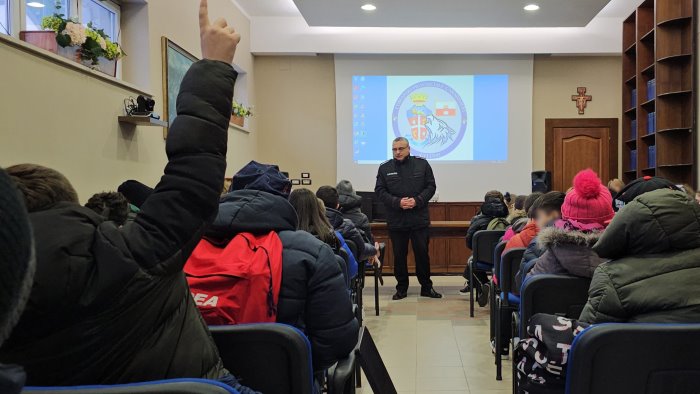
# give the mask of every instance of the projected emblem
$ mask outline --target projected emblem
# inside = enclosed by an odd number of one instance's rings
[[[396,136],[403,136],[409,140],[414,154],[429,159],[443,157],[455,149],[460,143],[465,134],[467,126],[467,113],[465,105],[455,90],[443,83],[435,81],[424,81],[415,84],[406,89],[399,97],[394,106],[392,116],[393,131]]]

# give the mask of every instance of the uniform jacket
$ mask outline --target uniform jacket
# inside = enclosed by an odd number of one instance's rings
[[[277,231],[282,243],[282,280],[277,309],[277,322],[293,325],[306,333],[312,345],[314,370],[323,370],[349,354],[357,343],[359,325],[354,316],[343,273],[330,247],[309,233],[297,229],[298,218],[294,209],[285,198],[267,192],[254,190],[237,190],[222,196],[218,215],[206,236],[213,240],[230,239],[242,231],[256,234]]]
[[[700,206],[682,192],[662,189],[643,194],[621,209],[593,248],[598,254],[613,260],[599,266],[593,277],[589,292],[589,300],[579,320],[591,323],[615,322],[694,323],[700,321],[700,224]]]
[[[427,228],[430,224],[428,205],[436,190],[436,184],[432,169],[427,160],[413,156],[408,156],[402,162],[394,159],[385,162],[379,167],[375,189],[376,196],[385,206],[387,210],[387,223],[389,229],[404,230]],[[413,209],[405,210],[400,207],[400,200],[405,197],[416,199],[416,205]]]
[[[203,60],[193,64],[183,79],[177,103],[178,116],[170,127],[166,145],[168,161],[162,178],[134,220],[119,228],[89,209],[73,203],[62,202],[49,209],[29,214],[35,237],[37,267],[29,302],[11,337],[0,347],[0,362],[22,365],[27,373],[27,385],[49,385],[111,384],[186,377],[216,379],[226,374],[216,347],[190,294],[183,270],[185,262],[216,214],[226,166],[227,139],[235,72],[231,66],[217,61]]]

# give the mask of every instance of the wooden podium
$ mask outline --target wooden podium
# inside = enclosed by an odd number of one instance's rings
[[[430,237],[429,252],[431,264],[431,274],[459,274],[463,273],[467,260],[471,255],[471,251],[466,246],[465,238],[470,222],[466,221],[432,221],[430,228]],[[386,223],[371,223],[371,230],[377,242],[386,242],[386,248],[383,271],[393,274],[393,251]],[[415,273],[415,261],[412,249],[409,243],[409,252],[407,261],[409,274]]]

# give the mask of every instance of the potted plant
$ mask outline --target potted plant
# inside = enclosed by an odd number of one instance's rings
[[[58,13],[60,9],[60,2],[56,4],[57,13],[43,18],[41,25],[45,31],[39,32],[26,32],[20,35],[21,39],[78,62],[112,76],[116,76],[116,61],[125,55],[121,47],[107,36],[102,29],[96,29],[90,22],[87,27],[79,23],[77,19],[66,19],[63,14]],[[53,36],[53,43],[48,40],[44,32]]]
[[[245,119],[253,115],[251,111],[252,107],[247,107],[239,103],[235,100],[233,100],[232,105],[232,109],[231,118],[230,122],[240,127],[244,127]]]

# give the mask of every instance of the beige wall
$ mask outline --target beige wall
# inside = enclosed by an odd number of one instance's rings
[[[124,180],[133,178],[154,185],[160,177],[166,161],[161,127],[119,127],[117,116],[122,115],[124,98],[138,95],[134,91],[108,83],[0,43],[0,91],[12,93],[0,95],[0,167],[30,161],[60,170],[72,181],[83,201],[90,197],[92,193],[103,190],[114,190]],[[125,5],[125,17],[133,17],[147,39],[130,47],[127,39],[124,46],[128,55],[124,62],[124,77],[152,94],[157,103],[156,111],[162,114],[162,98],[160,38],[165,35],[195,55],[200,57],[197,14],[198,0],[190,0],[175,2],[168,0],[149,0],[147,5]],[[249,22],[230,0],[210,0],[210,15],[223,16],[243,34],[234,62],[248,72],[247,80],[250,102],[254,102],[253,58],[249,50]],[[229,128],[228,174],[253,158],[257,149],[256,125],[253,120],[251,135],[235,129]]]
[[[259,142],[259,158],[264,161],[278,163],[294,177],[301,171],[310,171],[314,180],[314,186],[334,183],[336,179],[335,87],[333,58],[329,56],[307,57],[281,57],[257,57],[255,63],[257,82],[257,102]],[[584,117],[609,118],[621,118],[621,57],[569,56],[536,56],[534,64],[533,97],[533,169],[544,169],[544,118],[572,118],[579,117],[575,104],[570,98],[578,86],[586,86],[594,101],[589,102]]]
[[[576,118],[580,117],[599,118],[618,118],[618,131],[621,135],[621,128],[622,62],[619,56],[596,57],[592,56],[536,56],[534,64],[533,97],[533,170],[543,170],[545,166],[545,118]],[[587,88],[587,94],[592,95],[594,100],[589,102],[584,115],[578,115],[578,111],[571,97],[579,86]],[[620,136],[618,150],[618,170],[621,170],[621,138]]]
[[[332,55],[303,57],[257,57],[255,61],[256,89],[256,116],[258,123],[258,156],[260,161],[278,164],[283,171],[288,171],[291,178],[299,178],[301,172],[310,172],[313,183],[310,188],[314,190],[325,184],[336,185],[336,121],[334,64]]]

